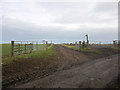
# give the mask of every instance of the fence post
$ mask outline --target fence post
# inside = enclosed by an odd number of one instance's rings
[[[32,43],[30,43],[30,53],[32,53]]]
[[[45,40],[43,40],[43,50],[47,49],[44,47],[46,47],[45,44]]]
[[[21,53],[20,49],[21,51],[20,47],[20,44],[18,44],[19,56]]]
[[[21,40],[20,49],[20,54],[24,53],[23,52],[22,42]]]
[[[81,48],[81,41],[79,41],[79,51]]]
[[[35,44],[31,43],[31,52],[35,51],[34,50],[34,45]]]
[[[14,55],[14,41],[11,41],[11,53],[13,57]]]
[[[38,42],[36,42],[36,50],[38,50]]]
[[[120,41],[118,39],[118,48],[120,48]]]
[[[86,46],[88,47],[89,43],[88,36],[88,34],[84,35],[86,36],[87,44]]]
[[[25,55],[26,53],[26,42],[25,44]]]
[[[46,49],[47,51],[48,42],[47,40],[46,43]]]
[[[116,41],[113,41],[113,45],[116,46],[117,42],[116,44]]]
[[[84,49],[85,45],[85,41],[83,41],[82,46]]]

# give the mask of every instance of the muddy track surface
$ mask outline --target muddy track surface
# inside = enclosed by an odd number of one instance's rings
[[[116,79],[115,83],[117,80],[116,78],[118,75],[118,55],[113,55],[108,57],[97,59],[93,59],[89,57],[89,56],[77,51],[75,51],[73,50],[60,45],[55,45],[56,55],[55,57],[52,57],[52,59],[48,60],[49,61],[51,60],[50,65],[51,69],[49,70],[48,71],[46,67],[47,72],[45,71],[43,71],[47,73],[43,74],[43,75],[38,73],[42,71],[37,70],[35,74],[29,77],[32,77],[36,79],[30,80],[26,80],[28,81],[24,83],[16,82],[15,84],[11,84],[8,88],[29,88],[59,88],[57,87],[66,88],[98,88],[109,87],[109,83],[115,79]],[[113,86],[112,84],[111,86]]]
[[[55,47],[57,55],[58,55],[58,58],[60,62],[60,68],[58,69],[62,70],[67,69],[75,65],[83,64],[84,63],[91,60],[88,56],[87,58],[87,55],[83,55],[85,54],[79,52],[65,47],[66,46],[56,45]]]
[[[27,83],[23,85],[17,86],[17,88],[34,88],[32,87],[41,88],[39,87],[46,88],[59,88],[57,87],[66,88],[102,88],[107,87],[107,86],[112,80],[118,76],[118,70],[117,65],[118,59],[118,55],[112,55],[114,56],[110,56],[106,58],[103,58],[88,62],[83,64],[79,66],[75,66],[69,69],[60,71],[55,73],[54,74],[49,76],[42,79],[38,79],[38,80]]]

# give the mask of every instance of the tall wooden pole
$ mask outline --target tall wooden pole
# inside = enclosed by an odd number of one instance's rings
[[[86,36],[87,43],[87,47],[89,45],[88,34],[84,35]]]

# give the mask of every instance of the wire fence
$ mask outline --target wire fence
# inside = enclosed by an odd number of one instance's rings
[[[78,41],[80,42],[77,41],[73,43],[65,43],[71,46],[75,46],[77,48],[85,47],[92,48],[107,48],[118,47],[119,43],[120,45],[119,41],[115,40],[113,41],[91,41],[89,42],[85,41],[87,42],[83,41]]]
[[[113,42],[113,41],[92,41],[90,42],[88,47],[91,48],[111,48],[115,46],[115,44],[118,44]]]

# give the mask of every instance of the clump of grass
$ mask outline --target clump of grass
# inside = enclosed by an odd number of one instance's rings
[[[120,47],[118,46],[113,46],[112,49],[116,50],[120,50]]]
[[[101,53],[97,50],[93,49],[87,47],[81,48],[80,49],[75,47],[76,46],[71,46],[63,44],[62,45],[72,49],[75,50],[82,52],[93,53],[99,54]]]
[[[101,54],[100,51],[99,51],[95,49],[88,48],[86,47],[87,48],[82,48],[78,51],[85,52],[98,54]]]
[[[72,49],[75,49],[75,46],[71,46],[63,44],[60,45],[62,45]]]
[[[47,50],[44,50],[38,51],[28,54],[19,55],[15,56],[7,57],[2,58],[2,62],[3,64],[7,64],[14,60],[22,59],[35,58],[48,58],[48,57],[56,54],[55,49],[54,51],[54,46],[53,43],[50,47],[49,46]]]

